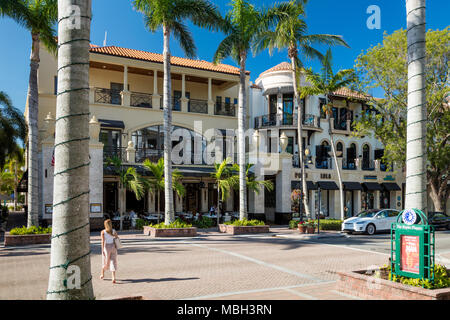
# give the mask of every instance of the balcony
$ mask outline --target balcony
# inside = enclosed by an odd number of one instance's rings
[[[216,103],[215,106],[215,115],[227,116],[234,117],[236,116],[236,105],[229,103]]]
[[[188,111],[192,113],[195,113],[208,114],[208,103],[206,100],[190,99],[188,105]]]
[[[152,108],[152,96],[151,94],[143,93],[132,92],[131,94],[130,101],[130,105],[133,107],[148,108]]]
[[[297,127],[298,123],[297,122],[297,114],[292,114],[286,113],[282,114],[278,114],[272,113],[274,114],[269,114],[261,116],[255,117],[254,121],[255,129],[266,127],[275,127],[284,126],[293,127]],[[315,115],[306,114],[303,120],[303,124],[306,129],[312,129],[316,131],[321,131],[320,122],[320,117]]]
[[[316,158],[316,163],[315,167],[318,169],[332,169],[332,159],[331,157],[329,158]]]
[[[367,171],[375,171],[375,161],[373,160],[367,160],[363,159],[362,162],[362,170]]]
[[[342,161],[342,169],[345,170],[356,170],[357,168],[354,159],[349,161],[349,159],[345,159],[345,157]]]
[[[126,148],[116,147],[105,146],[103,149],[103,161],[106,162],[110,159],[115,157],[119,158],[122,162],[126,162]]]
[[[164,150],[159,150],[144,148],[136,148],[136,163],[142,163],[146,160],[148,159],[152,162],[157,163],[160,158],[163,158],[164,154]]]
[[[122,105],[122,101],[121,92],[120,90],[116,90],[103,88],[95,88],[94,98],[94,102],[96,103],[109,104],[118,105]]]

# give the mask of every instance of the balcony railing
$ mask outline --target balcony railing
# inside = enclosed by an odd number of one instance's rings
[[[320,128],[320,117],[315,115],[307,114],[304,117],[303,121],[303,125],[305,126],[317,128]]]
[[[117,157],[118,158],[124,162],[126,161],[126,148],[117,147],[113,147],[105,146],[103,149],[103,161],[106,162],[110,159]]]
[[[116,90],[103,88],[95,88],[95,97],[94,99],[95,103],[101,103],[108,104],[121,105],[122,103],[121,91],[120,90]]]
[[[278,114],[272,113],[274,114],[269,114],[261,116],[255,117],[254,123],[256,129],[264,127],[277,126],[297,126],[298,119],[297,114],[292,114],[288,113]],[[320,117],[315,115],[307,114],[303,120],[303,125],[307,127],[315,128],[320,129]]]
[[[152,162],[157,163],[160,158],[163,158],[164,154],[164,150],[159,150],[144,148],[136,148],[136,163],[142,163],[147,159],[148,159]]]
[[[133,92],[131,94],[130,101],[130,105],[134,107],[148,108],[152,108],[152,95],[150,94]]]
[[[375,164],[374,160],[364,160],[363,158],[362,165],[362,170],[369,171],[374,171],[375,169]]]
[[[189,101],[189,105],[188,106],[189,112],[196,113],[208,114],[208,102],[205,100],[190,99]]]
[[[356,164],[354,160],[345,159],[345,157],[342,162],[342,168],[345,170],[356,170]]]
[[[229,116],[234,117],[236,116],[236,105],[229,103],[216,103],[215,106],[215,115]]]
[[[316,165],[315,165],[317,169],[332,169],[332,158],[316,158]]]

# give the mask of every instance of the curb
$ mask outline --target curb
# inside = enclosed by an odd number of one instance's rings
[[[312,240],[316,239],[335,238],[340,238],[345,237],[345,234],[326,234],[302,235],[293,235],[277,234],[276,237],[288,238],[292,239],[301,240]]]

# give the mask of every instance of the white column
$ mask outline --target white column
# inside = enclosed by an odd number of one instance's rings
[[[104,146],[103,143],[99,142],[100,124],[97,119],[95,114],[89,122],[90,135],[89,152],[90,157],[89,176],[89,186],[90,190],[89,199],[89,204],[101,205],[101,212],[90,212],[90,218],[102,218],[104,210],[103,205],[103,150]]]
[[[380,192],[381,191],[377,190],[375,191],[374,192],[374,209],[379,209],[380,207]]]
[[[158,71],[155,69],[153,72],[154,82],[153,86],[152,105],[153,109],[160,109],[161,105],[161,97],[158,93]]]
[[[212,78],[208,78],[208,114],[213,115],[214,115],[214,101],[212,97]]]
[[[278,220],[282,219],[284,223],[288,219],[290,219],[291,207],[291,182],[292,160],[292,155],[286,153],[284,154],[280,154],[281,168],[283,169],[276,175],[276,214],[279,215]]]
[[[125,106],[130,106],[130,103],[131,95],[128,89],[128,66],[126,65],[124,65],[124,76],[123,83],[124,81],[123,90],[121,93],[122,99],[122,105]]]
[[[149,191],[147,195],[148,199],[148,212],[151,213],[155,213],[156,211],[156,195],[150,192]]]
[[[184,112],[188,112],[188,103],[189,99],[186,98],[186,87],[185,74],[182,74],[182,92],[180,100],[181,104],[181,111]]]
[[[361,190],[358,190],[354,191],[354,210],[353,214],[355,215],[359,213],[361,210]]]
[[[316,191],[314,190],[310,190],[312,191],[307,191],[309,192],[310,208],[311,214],[313,219],[315,219],[317,218],[316,213],[316,205],[315,201]]]
[[[208,212],[208,188],[205,187],[200,189],[201,195],[201,200],[200,211],[203,212]],[[206,184],[205,184],[206,186],[208,185]]]

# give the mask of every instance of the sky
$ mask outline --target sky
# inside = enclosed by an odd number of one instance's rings
[[[335,72],[341,69],[353,68],[358,54],[382,42],[384,31],[389,34],[401,28],[406,29],[406,13],[405,0],[309,0],[306,9],[306,22],[308,26],[308,34],[330,34],[341,35],[351,48],[333,47],[333,68]],[[93,19],[91,26],[91,43],[102,46],[107,31],[107,45],[111,45],[159,53],[163,51],[162,32],[151,33],[145,28],[142,15],[133,9],[131,0],[92,0]],[[22,110],[25,106],[29,74],[29,61],[31,46],[31,36],[27,30],[19,26],[9,18],[0,18],[0,91],[6,92],[12,100],[14,106]],[[197,47],[197,57],[202,60],[211,61],[215,51],[225,36],[219,32],[214,33],[189,25]],[[449,25],[450,0],[428,0],[426,13],[427,29],[441,30]],[[275,51],[271,57],[266,51],[255,56],[249,55],[246,68],[251,72],[251,81],[255,81],[260,73],[288,59],[286,51]],[[367,8],[372,5],[380,7],[380,29],[371,29],[367,28],[367,21],[373,13],[367,13]],[[172,55],[184,58],[184,53],[173,38],[171,44]],[[229,9],[230,0],[213,1],[224,15]],[[316,71],[320,71],[320,64],[316,61],[303,60],[304,65],[312,67]],[[256,6],[268,6],[279,1],[251,1]],[[383,92],[376,90],[370,94],[380,97]],[[328,47],[316,46],[324,54]],[[234,61],[228,59],[223,62],[236,66]]]

